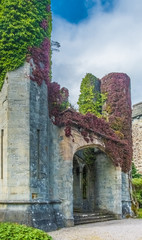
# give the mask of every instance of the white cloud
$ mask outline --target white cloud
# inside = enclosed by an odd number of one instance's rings
[[[116,8],[110,13],[105,13],[101,11],[96,12],[96,10],[92,11],[90,18],[77,25],[71,24],[62,19],[53,16],[53,29],[52,38],[60,42],[61,48],[59,53],[53,53],[52,62],[53,60],[53,81],[56,81],[63,86],[67,87],[70,92],[70,101],[74,104],[77,102],[81,81],[87,72],[89,72],[100,78],[111,72],[125,72],[131,77],[132,99],[133,104],[142,100],[142,93],[141,95],[142,83],[141,79],[142,71],[142,30],[142,2],[139,0],[120,0],[120,1]]]

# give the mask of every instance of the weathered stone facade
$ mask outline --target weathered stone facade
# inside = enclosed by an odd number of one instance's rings
[[[31,81],[29,77],[31,69],[30,64],[26,63],[24,66],[15,71],[8,73],[0,95],[0,126],[1,132],[0,165],[1,169],[0,174],[0,221],[10,221],[24,223],[48,231],[67,226],[74,226],[74,217],[73,213],[75,209],[80,208],[79,210],[84,211],[106,210],[113,213],[118,219],[131,214],[131,202],[129,180],[129,174],[123,173],[120,166],[115,166],[112,160],[105,152],[105,142],[103,138],[97,134],[93,134],[91,143],[87,143],[81,134],[77,127],[72,128],[72,133],[74,141],[72,141],[72,137],[65,137],[64,127],[57,127],[50,121],[48,113],[47,86],[44,82],[39,87],[36,82]],[[87,165],[82,157],[81,157],[85,148],[94,148],[94,161],[91,168]],[[86,185],[82,184],[85,179]]]
[[[142,104],[141,102],[133,106],[132,119],[132,126],[133,142],[133,160],[136,167],[141,174],[142,174]]]

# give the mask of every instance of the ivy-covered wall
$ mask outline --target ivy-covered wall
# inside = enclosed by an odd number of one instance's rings
[[[115,166],[120,166],[123,172],[127,173],[131,169],[132,153],[132,143],[131,120],[131,104],[130,85],[130,81],[129,77],[125,74],[119,73],[111,73],[101,79],[101,90],[102,94],[107,95],[106,100],[103,107],[103,111],[102,118],[97,118],[94,114],[90,113],[83,115],[79,113],[72,110],[68,110],[58,115],[54,123],[59,126],[65,126],[65,134],[67,137],[71,137],[74,142],[74,138],[72,135],[72,127],[76,126],[86,141],[88,143],[93,141],[92,137],[92,133],[96,133],[104,139],[105,143],[105,152],[112,160]]]
[[[1,55],[0,60],[0,88],[2,88],[6,72],[14,70],[24,64],[25,60],[32,58],[35,65],[39,67],[39,62],[43,62],[42,68],[42,72],[46,73],[42,78],[34,79],[40,84],[44,77],[46,82],[50,75],[50,42],[51,32],[52,26],[51,21],[50,0],[44,0],[40,1],[34,0],[0,0],[0,51]],[[32,74],[35,75],[35,68]],[[37,76],[38,71],[36,71]]]
[[[126,172],[131,169],[132,153],[132,139],[131,108],[131,102],[130,83],[130,79],[126,74],[122,73],[111,73],[101,79],[101,89],[102,93],[107,93],[107,97],[105,105],[103,111],[104,109],[105,116],[111,128],[119,138],[125,144],[123,148],[123,159],[122,168],[124,172]]]
[[[48,87],[49,112],[51,117],[57,116],[59,112],[68,106],[68,90],[65,88],[60,88],[60,84],[51,81],[51,39],[52,21],[50,5],[50,0],[41,0],[43,1],[35,0],[0,0],[0,51],[1,55],[0,60],[0,89],[2,88],[4,81],[5,76],[7,72],[15,70],[25,63],[25,61],[29,62],[31,66],[31,70],[30,79],[36,82],[40,86],[44,80],[47,85]]]

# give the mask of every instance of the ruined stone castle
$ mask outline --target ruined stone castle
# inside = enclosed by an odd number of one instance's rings
[[[65,89],[60,89],[58,85],[51,82],[51,43],[50,39],[51,33],[51,21],[50,0],[36,1],[16,1],[12,3],[8,1],[1,8],[1,19],[4,33],[2,41],[6,44],[0,45],[2,57],[0,61],[0,115],[0,221],[16,222],[25,224],[48,231],[68,226],[74,226],[76,213],[100,213],[104,212],[111,213],[117,219],[131,215],[131,192],[130,177],[132,154],[131,121],[131,111],[130,78],[124,73],[112,73],[97,81],[99,85],[98,91],[107,94],[107,98],[103,106],[103,118],[98,118],[90,113],[83,115],[71,109],[60,111],[60,102],[66,94]],[[85,158],[87,149],[91,149],[92,158],[90,162]],[[11,41],[9,46],[9,36]]]
[[[74,139],[65,135],[64,126],[59,127],[53,124],[49,117],[48,110],[47,85],[43,82],[41,86],[29,79],[31,68],[28,62],[24,66],[15,71],[7,73],[3,87],[0,93],[0,127],[1,131],[0,146],[0,221],[10,221],[23,223],[46,230],[56,229],[61,227],[74,225],[74,211],[77,210],[81,212],[94,212],[97,210],[106,210],[115,214],[116,218],[122,218],[122,216],[131,214],[131,202],[129,180],[129,171],[123,171],[123,166],[125,159],[119,159],[120,161],[116,164],[114,159],[110,158],[106,151],[106,139],[109,140],[109,136],[103,137],[104,128],[101,134],[92,130],[92,141],[88,142],[83,137],[79,128],[79,124],[72,124],[72,135]],[[83,150],[87,148],[94,148],[94,160],[91,167],[88,166],[83,157]],[[70,109],[62,114],[69,114],[65,117],[73,116],[73,112]],[[121,144],[121,149],[125,149],[125,145]],[[119,80],[122,81],[122,75]],[[83,184],[86,180],[86,185]]]

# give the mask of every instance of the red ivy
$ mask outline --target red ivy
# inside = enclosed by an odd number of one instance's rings
[[[120,140],[113,130],[111,128],[109,124],[105,120],[98,118],[94,115],[88,113],[85,115],[83,115],[70,109],[69,109],[61,113],[60,113],[60,114],[55,121],[56,123],[59,127],[64,126],[65,126],[65,134],[67,137],[71,136],[73,137],[71,133],[71,128],[74,126],[78,129],[84,138],[87,143],[91,141],[92,143],[93,139],[93,133],[94,133],[103,139],[105,144],[105,151],[111,158],[114,163],[115,166],[119,166],[123,167],[123,171],[126,172],[129,170],[127,162],[130,162],[127,160],[131,158],[128,142],[124,140]],[[123,166],[126,165],[125,167]]]
[[[106,109],[109,108],[110,110],[108,117],[109,118],[109,122],[110,128],[117,120],[118,118],[122,125],[122,126],[120,130],[124,137],[125,146],[123,150],[124,154],[123,158],[122,170],[125,172],[129,171],[131,167],[132,155],[132,145],[131,114],[131,104],[130,83],[130,79],[126,74],[120,73],[111,73],[101,79],[101,90],[103,93],[107,93]]]
[[[44,18],[40,25],[44,30],[46,30],[48,26],[48,21],[45,19]]]
[[[30,47],[28,48],[30,56],[30,61],[28,56],[27,62],[28,61],[29,61],[32,68],[32,72],[30,77],[32,81],[35,81],[40,86],[44,80],[47,85],[50,81],[50,55],[51,47],[50,40],[47,38],[45,38],[40,47]]]

